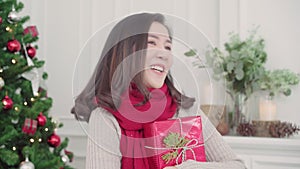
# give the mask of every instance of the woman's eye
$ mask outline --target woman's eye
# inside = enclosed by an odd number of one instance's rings
[[[171,47],[167,46],[166,45],[165,49],[171,51]]]
[[[157,44],[153,41],[148,41],[148,44],[155,45]]]

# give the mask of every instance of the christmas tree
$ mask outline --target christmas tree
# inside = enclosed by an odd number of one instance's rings
[[[30,26],[24,27],[24,25],[30,18],[27,16],[20,17],[19,13],[22,9],[24,5],[16,0],[0,0],[0,97],[1,101],[0,106],[0,169],[14,169],[18,168],[23,169],[65,169],[72,168],[67,164],[73,159],[73,154],[66,150],[68,143],[68,138],[64,138],[63,142],[55,132],[57,128],[62,127],[61,123],[59,124],[49,116],[49,110],[52,105],[52,99],[47,96],[46,86],[42,84],[47,78],[47,73],[43,71],[44,61],[38,59],[36,55],[38,36],[38,32],[36,26]]]

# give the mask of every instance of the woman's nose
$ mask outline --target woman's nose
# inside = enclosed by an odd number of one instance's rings
[[[163,54],[158,54],[157,57],[162,60],[167,60],[168,58],[169,57]]]
[[[167,60],[169,58],[171,54],[170,50],[166,49],[165,46],[165,45],[159,43],[156,47],[157,51],[156,52],[156,56],[161,59],[163,60]]]
[[[171,56],[171,55],[170,51],[166,50],[159,50],[156,55],[159,59],[166,60],[168,60]]]

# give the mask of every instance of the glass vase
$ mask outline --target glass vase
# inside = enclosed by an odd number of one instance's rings
[[[237,135],[236,130],[239,124],[242,123],[248,122],[249,119],[247,119],[247,108],[248,110],[247,103],[247,98],[245,94],[241,93],[232,93],[231,96],[231,104],[230,102],[228,113],[229,111],[229,116],[228,118],[230,126],[230,130],[231,135]]]

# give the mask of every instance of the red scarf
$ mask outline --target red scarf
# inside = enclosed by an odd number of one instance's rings
[[[117,111],[107,108],[106,109],[112,113],[117,120],[121,129],[122,133],[120,143],[120,150],[122,154],[121,169],[150,169],[148,162],[147,157],[145,153],[144,140],[141,138],[144,138],[143,125],[154,121],[165,120],[174,116],[177,106],[170,94],[168,88],[165,83],[161,88],[157,89],[149,89],[150,93],[150,98],[148,102],[141,106],[133,106],[142,102],[144,99],[143,95],[140,92],[135,85],[132,85],[132,90],[124,92],[121,98],[121,102],[120,106]]]

